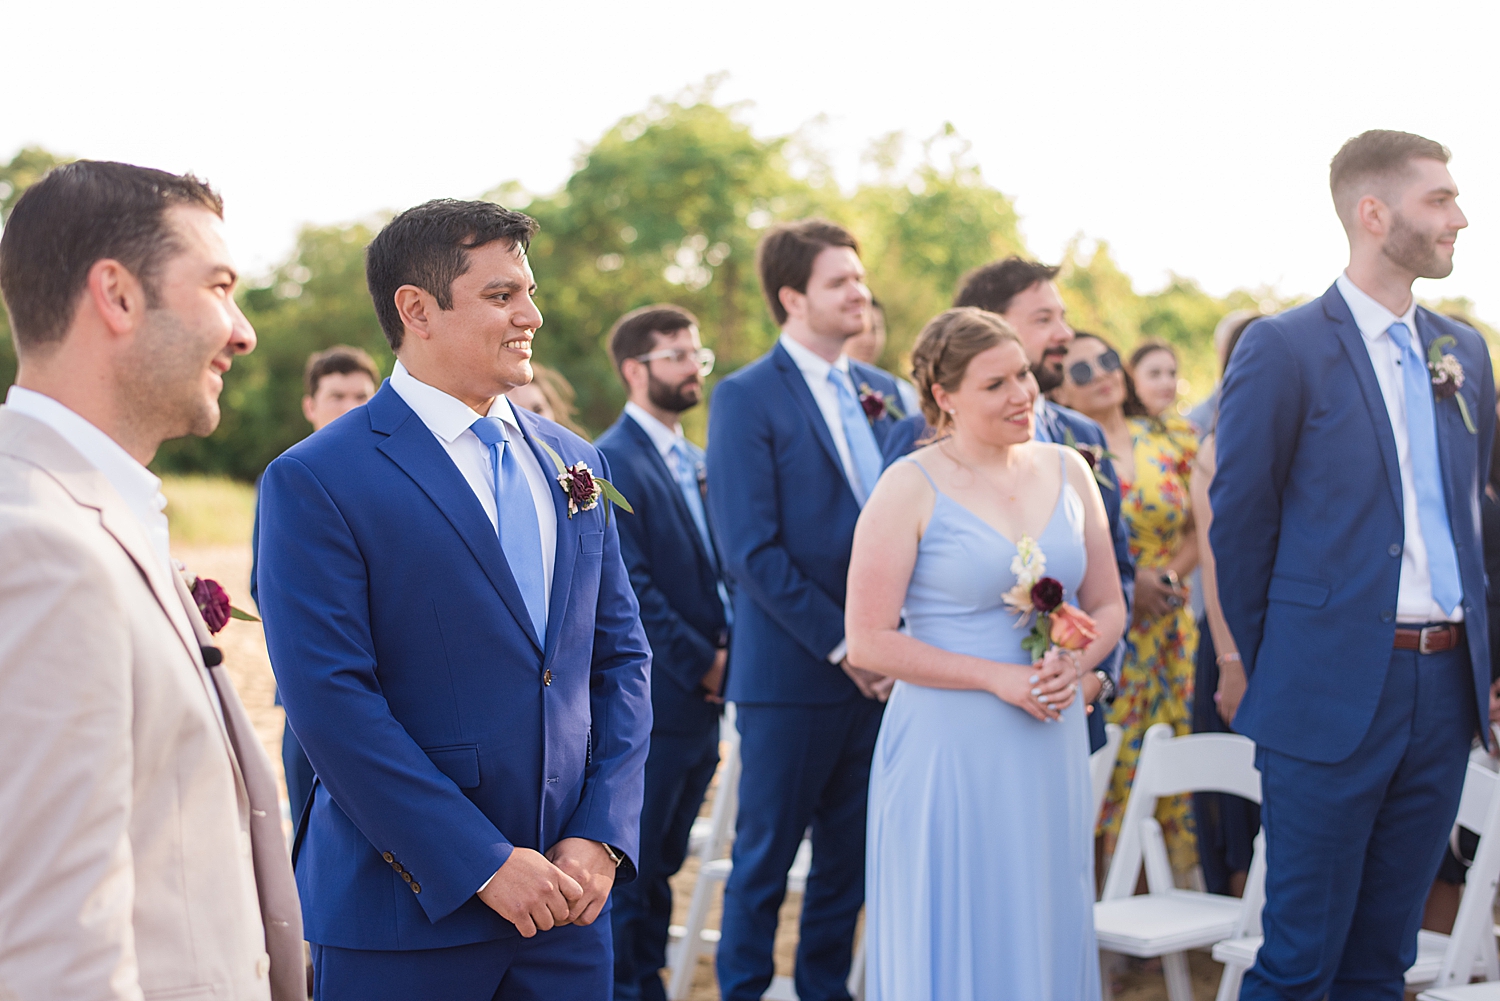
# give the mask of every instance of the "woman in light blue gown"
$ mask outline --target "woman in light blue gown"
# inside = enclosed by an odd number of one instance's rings
[[[1002,319],[980,310],[955,308],[929,322],[913,351],[913,365],[928,420],[944,437],[887,470],[862,513],[854,540],[846,614],[849,663],[896,678],[876,746],[869,787],[866,920],[868,1001],[1098,1001],[1101,986],[1093,926],[1093,822],[1084,706],[1075,698],[1077,679],[1113,650],[1124,627],[1125,611],[1102,502],[1085,461],[1070,448],[1031,441],[1037,386],[1020,343]],[[1031,628],[1003,598],[1017,584],[1018,544],[1034,543],[1066,598],[1094,617],[1098,635],[1079,652],[1053,648],[1036,664],[1020,644]]]

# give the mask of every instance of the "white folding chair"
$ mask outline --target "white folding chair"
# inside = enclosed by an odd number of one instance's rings
[[[1175,738],[1169,724],[1156,724],[1147,731],[1102,897],[1095,907],[1095,933],[1101,951],[1162,960],[1169,1001],[1194,1001],[1185,951],[1207,947],[1231,936],[1244,921],[1244,900],[1175,887],[1162,830],[1154,816],[1159,798],[1197,792],[1221,792],[1261,802],[1260,777],[1254,766],[1254,745],[1247,737],[1231,734],[1198,734]],[[1149,893],[1133,895],[1143,866]]]
[[[1417,997],[1417,1001],[1500,1001],[1500,982],[1484,982],[1469,985],[1434,988],[1420,993]]]
[[[1500,819],[1500,776],[1481,764],[1469,763],[1455,827],[1464,827],[1480,835],[1479,847],[1467,877],[1466,886],[1452,935],[1420,930],[1417,959],[1405,974],[1406,987],[1411,992],[1429,985],[1446,992],[1476,976],[1489,981],[1500,979],[1500,957],[1497,953],[1492,909],[1500,876],[1500,835]],[[1253,965],[1262,940],[1259,913],[1264,903],[1264,867],[1247,882],[1246,901],[1254,905],[1255,915],[1234,936],[1213,946],[1213,957],[1224,965],[1218,997],[1219,1001],[1237,998],[1242,975]],[[1262,834],[1257,840],[1257,859],[1261,854]],[[1432,996],[1446,1001],[1447,995],[1439,993]]]
[[[1109,724],[1105,726],[1106,744],[1090,755],[1089,764],[1093,798],[1093,812],[1090,820],[1092,837],[1092,825],[1096,825],[1109,789],[1113,771],[1116,764],[1123,739],[1123,728],[1116,724]]]

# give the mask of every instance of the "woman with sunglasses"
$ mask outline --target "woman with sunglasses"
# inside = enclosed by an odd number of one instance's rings
[[[1191,732],[1191,705],[1197,632],[1183,581],[1198,562],[1189,496],[1190,468],[1198,446],[1193,426],[1169,411],[1152,417],[1140,400],[1115,348],[1096,335],[1079,332],[1069,347],[1064,366],[1065,382],[1053,392],[1054,401],[1096,420],[1104,429],[1122,496],[1121,515],[1129,532],[1131,553],[1137,567],[1134,603],[1118,694],[1109,711],[1109,721],[1123,726],[1124,740],[1100,823],[1103,859],[1112,855],[1146,729],[1158,722],[1168,722],[1180,736]],[[1157,808],[1174,870],[1185,871],[1198,864],[1189,797],[1165,798]]]

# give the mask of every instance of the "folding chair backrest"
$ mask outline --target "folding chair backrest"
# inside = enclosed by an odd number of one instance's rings
[[[1254,766],[1254,744],[1247,737],[1231,734],[1198,734],[1175,738],[1170,724],[1160,723],[1152,726],[1145,734],[1130,795],[1122,819],[1120,833],[1101,899],[1110,900],[1133,896],[1146,851],[1160,852],[1160,835],[1152,836],[1145,824],[1153,821],[1158,798],[1193,792],[1222,792],[1261,802],[1260,777]],[[1162,860],[1154,858],[1150,871],[1160,871]],[[1152,886],[1153,892],[1164,892],[1167,887]]]
[[[1096,824],[1108,791],[1123,739],[1123,728],[1116,724],[1109,724],[1105,726],[1106,742],[1104,746],[1090,755],[1090,772],[1093,800],[1093,811],[1090,821],[1091,825]]]
[[[1482,765],[1470,761],[1467,769],[1457,823],[1480,835],[1475,857],[1468,871],[1464,891],[1436,985],[1468,984],[1476,962],[1483,962],[1490,980],[1500,977],[1500,961],[1496,957],[1493,911],[1497,887],[1500,882],[1500,776]]]

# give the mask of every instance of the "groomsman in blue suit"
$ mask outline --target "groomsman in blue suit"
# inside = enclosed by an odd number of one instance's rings
[[[701,346],[696,317],[675,305],[654,305],[624,315],[610,333],[610,351],[630,397],[621,418],[595,442],[610,464],[615,484],[631,501],[636,513],[620,515],[620,546],[653,653],[651,746],[647,760],[636,880],[616,891],[613,904],[615,963],[614,1001],[666,1001],[660,971],[665,965],[672,900],[669,881],[686,858],[691,828],[718,763],[719,720],[731,613],[718,550],[705,512],[705,468],[703,452],[684,437],[678,416],[702,402],[703,379],[712,371],[713,353]]]
[[[595,448],[557,425],[508,404],[504,393],[531,378],[532,343],[541,321],[526,251],[536,223],[491,203],[442,200],[397,215],[367,249],[367,276],[377,315],[399,361],[376,397],[284,453],[263,474],[258,562],[259,592],[271,658],[289,718],[318,776],[293,849],[314,964],[316,1001],[441,998],[445,1001],[609,997],[612,963],[606,910],[611,887],[633,878],[650,719],[649,652],[619,548],[616,521],[587,481],[609,469]],[[563,491],[553,456],[569,467],[573,490]]]
[[[757,256],[763,290],[782,333],[772,351],[719,383],[710,414],[708,465],[709,509],[724,545],[724,564],[734,585],[734,630],[727,695],[737,706],[743,765],[732,873],[726,887],[716,971],[725,1001],[759,999],[773,978],[773,942],[788,872],[805,831],[811,829],[813,860],[804,897],[795,972],[796,991],[803,1001],[845,1000],[855,924],[863,900],[867,785],[872,754],[890,681],[847,662],[843,610],[853,530],[860,511],[882,470],[881,445],[895,422],[883,403],[899,394],[894,379],[875,368],[850,361],[842,345],[865,329],[870,298],[854,237],[828,220],[807,219],[771,230]]]
[[[1102,428],[1091,418],[1047,400],[1045,393],[1063,384],[1062,363],[1075,334],[1067,322],[1065,308],[1055,282],[1060,268],[1013,256],[975,268],[962,279],[953,305],[977,307],[1001,315],[1020,338],[1041,392],[1036,399],[1035,433],[1037,440],[1077,446],[1092,466],[1110,526],[1122,588],[1129,603],[1134,594],[1135,568],[1129,553],[1128,534],[1121,518],[1121,493]],[[1105,745],[1104,705],[1113,699],[1125,648],[1123,638],[1116,652],[1081,681],[1082,700],[1094,708],[1087,719],[1091,751]],[[917,412],[900,423],[887,440],[885,451],[888,462],[913,450],[929,429],[922,415]]]
[[[1348,141],[1331,163],[1331,195],[1350,242],[1349,266],[1322,298],[1249,327],[1230,361],[1218,421],[1218,467],[1211,488],[1220,597],[1250,681],[1234,727],[1256,741],[1268,859],[1263,945],[1241,991],[1245,999],[1402,998],[1404,972],[1414,959],[1423,906],[1456,816],[1471,741],[1492,712],[1480,506],[1495,427],[1495,397],[1488,350],[1477,332],[1414,304],[1413,280],[1450,274],[1456,234],[1467,225],[1441,144],[1407,133],[1373,130]]]

